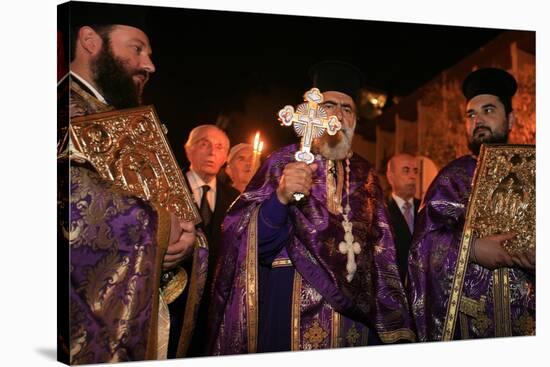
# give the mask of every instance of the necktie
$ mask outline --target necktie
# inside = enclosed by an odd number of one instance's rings
[[[212,212],[209,205],[207,198],[207,193],[210,189],[210,186],[206,185],[202,185],[202,194],[199,211],[200,209],[200,214],[205,226],[207,226],[210,222],[212,216]]]
[[[405,202],[402,207],[404,216],[409,228],[411,234],[413,233],[414,229],[414,219],[412,211],[412,206],[409,202]]]

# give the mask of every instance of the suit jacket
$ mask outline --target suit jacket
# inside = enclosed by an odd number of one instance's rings
[[[191,357],[206,355],[204,350],[206,334],[205,333],[208,322],[208,308],[211,297],[212,279],[217,258],[220,252],[221,232],[221,227],[226,213],[229,207],[240,194],[238,190],[218,178],[216,181],[216,196],[215,207],[208,227],[202,223],[198,227],[203,230],[208,242],[209,253],[208,258],[208,270],[203,297],[200,304],[198,312],[197,319],[193,335],[191,339],[189,348],[186,356]],[[172,357],[172,349],[169,349],[169,356]],[[173,330],[179,330],[179,326]],[[187,175],[184,176],[187,181]]]
[[[405,276],[407,273],[408,262],[407,262],[409,250],[412,240],[412,234],[402,213],[401,210],[391,195],[386,201],[394,234],[396,249],[396,257],[398,269],[403,283],[405,280]],[[414,220],[416,224],[418,210],[421,202],[418,199],[414,198]]]
[[[209,267],[208,274],[212,274],[216,259],[219,252],[219,244],[221,240],[221,226],[228,208],[239,195],[239,191],[228,184],[218,179],[216,186],[216,203],[211,220],[208,226],[203,227],[203,229],[207,238],[209,247]]]
[[[222,180],[217,177],[216,184],[216,195],[215,206],[209,225],[205,227],[204,223],[200,223],[198,227],[204,232],[208,242],[209,256],[208,272],[210,276],[213,270],[215,258],[219,252],[219,244],[221,240],[221,226],[228,208],[239,195],[239,191],[234,188]],[[189,188],[192,188],[187,178],[187,174],[184,172],[184,178]],[[195,203],[200,212],[199,203]]]

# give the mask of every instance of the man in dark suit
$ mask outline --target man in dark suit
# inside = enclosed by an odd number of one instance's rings
[[[202,218],[202,222],[199,226],[206,235],[209,249],[208,270],[203,297],[201,301],[193,336],[186,356],[203,356],[204,334],[208,320],[207,310],[210,299],[210,291],[214,267],[219,249],[221,233],[221,227],[226,211],[239,194],[237,190],[221,180],[217,179],[217,175],[227,159],[230,143],[228,138],[224,131],[214,125],[207,124],[196,127],[192,130],[184,147],[186,155],[190,163],[189,170],[184,174]],[[180,320],[172,320],[180,327],[174,327],[174,332],[181,328]],[[173,356],[173,350],[169,347],[169,357]]]
[[[387,205],[395,235],[397,264],[402,281],[405,281],[405,276],[407,272],[407,261],[409,249],[411,243],[414,230],[414,224],[418,210],[420,205],[420,201],[414,197],[416,190],[416,183],[418,172],[416,158],[409,154],[402,153],[394,156],[388,162],[386,175],[392,190],[391,194],[387,200]]]
[[[217,253],[223,219],[228,208],[240,193],[236,190],[216,177],[227,159],[230,145],[229,140],[225,132],[216,126],[206,124],[193,128],[185,145],[186,155],[190,163],[190,168],[186,173],[186,177],[203,221],[203,229],[208,239],[210,256],[210,261],[214,260]]]

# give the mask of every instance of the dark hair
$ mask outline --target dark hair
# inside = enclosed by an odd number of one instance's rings
[[[503,105],[504,106],[506,115],[508,115],[513,110],[512,105],[511,98],[507,98],[498,96],[497,97],[499,100]]]
[[[108,44],[110,40],[109,36],[112,29],[115,25],[113,24],[106,24],[108,25],[103,24],[97,25],[98,24],[89,25],[101,38],[103,40],[104,44]],[[79,26],[73,28],[71,32],[70,55],[70,62],[72,62],[76,55],[76,46],[79,30],[84,26]]]

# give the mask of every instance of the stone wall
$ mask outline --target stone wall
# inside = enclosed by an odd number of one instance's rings
[[[439,75],[407,97],[402,98],[399,104],[395,105],[375,120],[376,125],[376,149],[363,150],[367,144],[357,145],[358,153],[373,161],[385,185],[385,164],[391,155],[403,152],[413,153],[430,159],[439,170],[454,159],[468,153],[465,125],[465,100],[461,90],[462,81],[469,72],[484,67],[500,67],[511,73],[518,82],[518,91],[513,100],[513,106],[517,121],[509,137],[510,143],[521,144],[535,144],[536,138],[535,94],[536,90],[535,43],[535,32],[521,31],[508,31],[448,69],[443,71]]]

